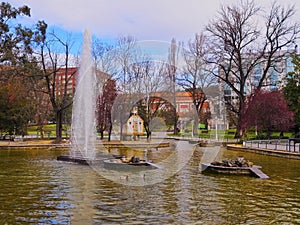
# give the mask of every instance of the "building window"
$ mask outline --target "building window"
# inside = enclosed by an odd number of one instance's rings
[[[189,110],[189,105],[187,104],[181,104],[180,107],[180,112],[188,112]]]

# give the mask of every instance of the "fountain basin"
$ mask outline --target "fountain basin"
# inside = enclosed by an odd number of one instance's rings
[[[269,179],[269,177],[260,170],[261,168],[261,166],[254,165],[250,167],[237,167],[221,166],[213,165],[209,163],[209,164],[202,163],[201,165],[201,169],[203,172],[207,172],[225,174],[246,175],[253,176],[257,178],[265,179]]]
[[[104,167],[108,169],[119,170],[145,170],[158,169],[159,167],[153,163],[149,161],[141,160],[137,162],[124,162],[120,159],[106,159],[108,160],[104,160]]]
[[[58,156],[57,159],[59,161],[63,161],[73,163],[84,165],[99,164],[104,161],[100,159],[95,159],[80,157],[73,157],[69,155],[60,155],[62,156]]]

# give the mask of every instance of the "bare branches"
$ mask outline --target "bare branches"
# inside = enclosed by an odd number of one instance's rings
[[[93,44],[93,50],[92,48],[93,54],[92,52],[95,61],[96,67],[96,69],[108,74],[110,74],[112,77],[117,74],[116,60],[117,56],[117,51],[116,51],[114,46],[110,44],[104,42],[100,40],[95,40]]]
[[[291,47],[291,43],[293,45],[300,31],[299,28],[299,24],[295,22],[290,21],[290,18],[295,14],[295,10],[294,6],[288,6],[285,8],[277,3],[275,1],[272,5],[269,15],[266,18],[266,41],[268,45],[268,51],[271,52],[277,49],[281,49],[285,47]]]
[[[256,8],[253,1],[246,1],[241,3],[241,5],[226,6],[222,6],[219,16],[216,20],[211,22],[206,28],[207,31],[212,34],[211,36],[220,49],[220,51],[226,54],[229,56],[241,49],[242,50],[247,51],[247,47],[256,39],[259,33],[256,27],[256,23],[252,16],[256,15],[260,8]],[[236,61],[239,58],[235,58]]]
[[[211,72],[212,68],[208,68],[209,64],[206,63],[205,59],[209,56],[209,52],[207,46],[207,42],[206,38],[203,33],[199,34],[195,34],[194,38],[190,40],[185,48],[183,48],[182,53],[184,64],[182,74],[177,77],[177,81],[180,86],[186,91],[190,93],[193,101],[193,105],[196,112],[193,119],[195,124],[194,125],[195,129],[193,131],[194,134],[197,134],[198,130],[198,122],[200,118],[204,104],[207,99],[204,89],[216,84],[217,78]]]
[[[253,1],[246,0],[237,5],[222,7],[219,13],[219,17],[210,23],[206,28],[211,42],[209,47],[212,57],[205,61],[207,63],[215,65],[220,69],[214,71],[214,75],[224,82],[234,93],[238,101],[238,110],[234,109],[240,121],[241,111],[245,100],[245,96],[251,94],[252,88],[248,85],[256,68],[261,67],[261,73],[255,77],[255,88],[259,89],[266,84],[266,80],[270,77],[270,70],[278,70],[276,67],[277,63],[282,60],[284,56],[291,53],[294,49],[295,42],[298,38],[300,30],[299,24],[291,20],[295,12],[294,6],[283,7],[276,2],[273,3],[269,12],[264,18],[265,20],[264,27],[259,27],[260,21],[261,8],[256,6]],[[236,103],[227,102],[234,106]]]
[[[295,41],[299,38],[300,28],[300,24],[296,22],[291,21],[291,18],[295,15],[295,10],[294,6],[287,6],[286,8],[280,5],[276,2],[274,2],[269,13],[265,18],[266,20],[265,24],[266,30],[263,47],[261,50],[261,58],[260,63],[264,63],[265,66],[263,71],[262,76],[258,85],[258,89],[261,88],[268,75],[269,69],[277,69],[275,65],[277,62],[282,60],[284,56],[291,54],[295,48]]]
[[[183,67],[184,73],[182,77],[178,79],[180,85],[186,89],[190,89],[191,87],[195,88],[199,88],[202,90],[206,87],[210,86],[216,82],[216,77],[212,76],[212,69],[207,67],[208,65],[205,60],[209,54],[209,50],[206,45],[206,37],[202,34],[195,34],[195,38],[188,42],[187,48],[183,48],[183,55],[185,66]]]
[[[56,127],[56,135],[57,141],[60,141],[62,136],[62,118],[66,113],[66,109],[70,107],[72,103],[71,92],[73,91],[71,87],[72,87],[75,74],[77,72],[76,68],[71,68],[75,63],[74,58],[70,55],[72,43],[70,35],[64,40],[54,32],[50,32],[48,38],[43,40],[43,41],[40,45],[40,51],[36,53],[39,57],[39,65],[42,71],[43,72],[39,75],[43,80],[45,86],[42,90],[43,93],[48,95],[53,109],[56,117],[57,126]]]
[[[212,85],[216,84],[217,79],[211,72],[212,69],[207,67],[210,66],[205,62],[205,58],[209,56],[209,52],[206,45],[206,37],[202,34],[195,34],[194,38],[188,42],[187,47],[183,49],[183,55],[184,61],[183,74],[177,78],[179,85],[183,87],[187,91],[188,91],[192,94],[193,98],[194,105],[196,109],[198,114],[200,113],[203,104],[206,99],[205,92],[204,94],[204,89]]]

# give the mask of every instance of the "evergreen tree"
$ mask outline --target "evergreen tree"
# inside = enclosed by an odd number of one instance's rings
[[[285,98],[287,101],[290,110],[294,112],[294,119],[295,125],[294,130],[295,128],[295,133],[299,133],[300,121],[300,58],[295,54],[293,56],[294,72],[289,73],[286,78],[285,83],[286,81],[286,84],[283,89],[283,93]]]

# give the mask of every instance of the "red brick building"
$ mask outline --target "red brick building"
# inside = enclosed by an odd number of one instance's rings
[[[58,96],[62,94],[63,94],[64,90],[68,91],[67,92],[67,94],[74,94],[75,89],[76,85],[76,78],[78,74],[79,68],[80,67],[72,67],[67,69],[65,68],[61,68],[57,71],[56,72],[56,93]],[[105,73],[98,70],[97,69],[96,74],[97,78],[102,79],[107,79],[111,76],[110,75]]]
[[[71,68],[60,68],[56,73],[56,78],[55,76],[56,82],[56,93],[57,95],[61,95],[65,90],[66,88],[67,94],[73,94],[75,89],[75,79],[78,69],[77,67],[73,67]]]

